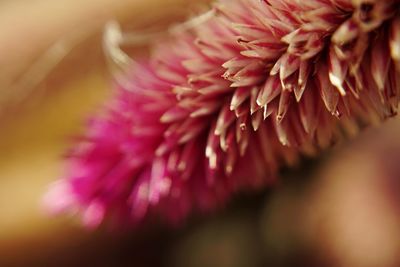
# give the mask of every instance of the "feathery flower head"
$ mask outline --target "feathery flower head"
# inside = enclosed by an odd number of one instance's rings
[[[173,222],[180,222],[193,209],[210,210],[224,204],[233,192],[250,188],[258,188],[274,181],[279,167],[284,164],[292,164],[300,154],[312,155],[331,144],[341,136],[355,134],[361,125],[374,124],[396,114],[399,100],[400,82],[400,1],[396,0],[262,0],[220,0],[215,3],[208,19],[193,28],[171,35],[168,39],[154,46],[154,53],[148,61],[135,67],[116,88],[116,97],[112,100],[106,116],[96,118],[90,121],[86,135],[73,151],[69,160],[70,172],[67,177],[54,184],[46,200],[55,211],[71,210],[81,212],[84,224],[95,227],[106,217],[123,222],[137,221],[154,212]]]

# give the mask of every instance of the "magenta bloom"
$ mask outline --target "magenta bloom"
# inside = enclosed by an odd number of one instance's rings
[[[117,86],[115,99],[111,101],[107,114],[90,121],[86,135],[75,148],[69,160],[70,171],[65,178],[55,184],[48,195],[47,201],[56,210],[78,211],[88,226],[96,226],[106,217],[124,222],[141,220],[146,215],[154,212],[174,222],[179,222],[193,210],[210,210],[225,203],[234,192],[251,188],[258,188],[274,181],[279,167],[283,164],[292,164],[300,154],[313,154],[330,145],[340,136],[356,133],[360,126],[376,123],[396,114],[399,100],[400,82],[400,0],[382,0],[228,0],[214,3],[211,18],[193,28],[170,37],[154,47],[154,52],[149,61],[134,68],[124,84]]]

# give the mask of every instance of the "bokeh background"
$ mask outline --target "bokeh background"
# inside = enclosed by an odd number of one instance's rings
[[[85,119],[101,108],[103,102],[112,95],[110,71],[102,47],[102,32],[104,24],[111,19],[119,20],[124,31],[140,33],[161,32],[174,24],[206,8],[208,1],[170,0],[4,0],[0,2],[0,266],[175,266],[180,267],[301,266],[400,267],[400,119],[393,119],[377,127],[367,129],[354,139],[343,141],[316,159],[304,158],[296,168],[282,170],[281,181],[273,187],[263,191],[238,195],[225,209],[209,215],[195,215],[178,229],[156,223],[128,231],[104,229],[86,231],[74,218],[48,217],[41,207],[41,199],[48,185],[63,174],[62,157],[73,138],[82,131]],[[145,57],[149,51],[144,41],[124,48],[133,58]]]

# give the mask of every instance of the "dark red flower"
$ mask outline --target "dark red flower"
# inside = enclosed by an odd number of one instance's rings
[[[173,34],[170,38],[155,45],[153,54],[148,62],[135,67],[117,87],[117,94],[106,116],[91,121],[84,141],[77,145],[70,160],[71,168],[67,177],[56,183],[46,199],[57,210],[79,210],[86,225],[95,226],[102,222],[105,216],[135,221],[141,219],[151,210],[173,221],[180,221],[193,209],[209,210],[224,203],[233,192],[249,188],[259,188],[273,181],[281,164],[292,164],[300,154],[313,154],[330,145],[342,135],[355,134],[361,125],[375,124],[396,114],[399,100],[400,80],[399,74],[400,50],[400,2],[396,0],[263,0],[228,0],[215,3],[207,20],[183,32]]]

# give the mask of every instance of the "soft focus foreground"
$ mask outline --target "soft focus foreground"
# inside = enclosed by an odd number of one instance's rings
[[[23,108],[9,110],[2,119],[0,149],[0,266],[271,266],[396,266],[400,264],[399,168],[397,164],[400,153],[400,121],[392,120],[379,129],[370,129],[357,139],[338,146],[333,153],[318,161],[304,162],[302,166],[283,175],[281,184],[271,192],[261,192],[254,196],[241,196],[230,205],[226,211],[207,219],[194,218],[184,229],[172,231],[163,227],[147,227],[128,234],[108,231],[82,232],[77,224],[69,219],[57,219],[46,217],[40,209],[40,199],[48,183],[63,172],[60,162],[68,140],[78,132],[84,118],[89,111],[93,111],[108,94],[109,86],[100,48],[101,39],[94,37],[78,47],[40,86],[33,97]],[[6,69],[1,63],[1,78],[11,76]],[[2,84],[1,92],[8,89]]]

